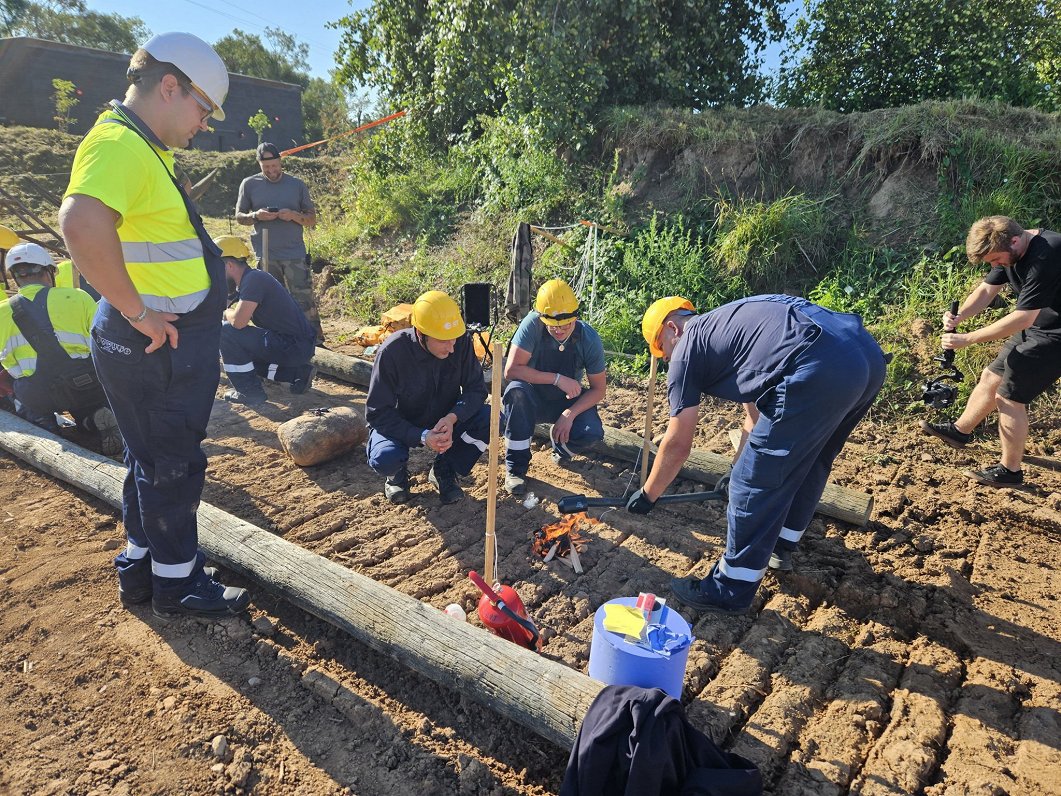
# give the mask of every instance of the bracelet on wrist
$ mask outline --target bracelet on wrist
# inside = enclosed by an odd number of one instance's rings
[[[553,384],[554,387],[557,386],[561,377],[561,374],[557,372],[554,379]]]
[[[122,317],[131,324],[136,324],[142,322],[146,317],[148,312],[148,308],[145,303],[142,310],[138,315],[131,317],[122,313]]]

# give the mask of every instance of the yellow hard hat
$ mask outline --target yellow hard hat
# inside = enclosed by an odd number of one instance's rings
[[[0,249],[9,249],[19,243],[20,239],[12,230],[5,226],[0,225]]]
[[[553,279],[544,283],[540,288],[536,296],[535,307],[545,325],[558,326],[565,325],[576,318],[579,306],[579,302],[572,289],[565,281],[558,279]]]
[[[424,334],[438,340],[453,340],[465,334],[466,327],[459,308],[454,300],[441,291],[429,291],[416,298],[412,313],[412,326]]]
[[[247,259],[251,256],[251,252],[245,241],[240,237],[233,235],[223,235],[214,239],[214,243],[221,249],[222,256],[238,259]]]
[[[680,310],[695,312],[695,308],[688,299],[678,296],[672,296],[659,299],[649,306],[642,319],[642,332],[645,339],[653,356],[658,357],[663,357],[664,353],[658,345],[658,338],[666,318],[673,312]]]

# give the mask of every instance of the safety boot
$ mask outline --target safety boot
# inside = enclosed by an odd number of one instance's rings
[[[156,592],[152,598],[152,610],[155,616],[166,619],[184,616],[199,616],[209,618],[225,618],[238,615],[246,609],[250,601],[250,596],[246,589],[227,586],[215,580],[203,571],[199,576],[183,594],[160,594]]]
[[[250,406],[257,406],[266,402],[267,398],[263,390],[260,394],[243,392],[235,389],[230,389],[225,392],[222,397],[225,402],[238,403]]]
[[[397,473],[387,478],[384,485],[384,494],[387,500],[394,504],[402,504],[407,502],[410,498],[409,487],[409,479],[407,467],[404,463]]]
[[[444,463],[437,460],[430,470],[428,481],[439,490],[441,504],[453,504],[463,499],[465,493],[458,483],[456,474],[448,463]]]
[[[317,366],[307,365],[302,370],[300,376],[292,381],[289,388],[290,393],[298,395],[305,394],[311,387],[317,372]]]
[[[122,453],[124,449],[124,441],[112,411],[107,405],[96,410],[92,415],[89,421],[91,428],[97,432],[99,436],[102,455],[115,456]]]
[[[768,561],[768,566],[770,569],[782,572],[789,572],[793,570],[792,555],[792,550],[780,548],[775,548],[772,552]]]

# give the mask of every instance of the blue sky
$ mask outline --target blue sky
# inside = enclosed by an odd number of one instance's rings
[[[309,62],[312,75],[327,78],[328,70],[334,67],[334,55],[339,39],[339,32],[325,27],[327,23],[369,5],[369,0],[313,0],[303,3],[293,0],[172,0],[148,4],[139,0],[88,0],[87,6],[94,11],[140,17],[153,33],[178,30],[193,33],[211,43],[230,33],[236,28],[264,38],[265,27],[280,28],[310,46]]]

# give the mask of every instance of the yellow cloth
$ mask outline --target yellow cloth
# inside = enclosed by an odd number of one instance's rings
[[[47,298],[48,314],[61,347],[73,358],[84,358],[89,356],[90,329],[97,305],[89,295],[80,290],[65,288],[51,288]],[[31,376],[37,369],[37,353],[15,324],[9,300],[0,304],[0,364],[15,378]],[[21,287],[18,293],[31,301],[44,286],[36,284]]]
[[[641,609],[616,604],[606,603],[604,607],[605,613],[603,624],[604,629],[613,632],[628,636],[639,637],[646,623],[645,618]]]
[[[73,265],[71,260],[63,260],[58,263],[55,279],[55,287],[68,288],[73,288]]]
[[[121,118],[114,110],[103,113],[78,147],[65,196],[76,195],[93,196],[119,214],[118,233],[130,278],[148,307],[156,310],[182,313],[189,312],[205,298],[210,286],[201,244],[188,216],[183,200],[170,178],[173,168],[173,152],[150,145],[135,132],[114,121]]]

